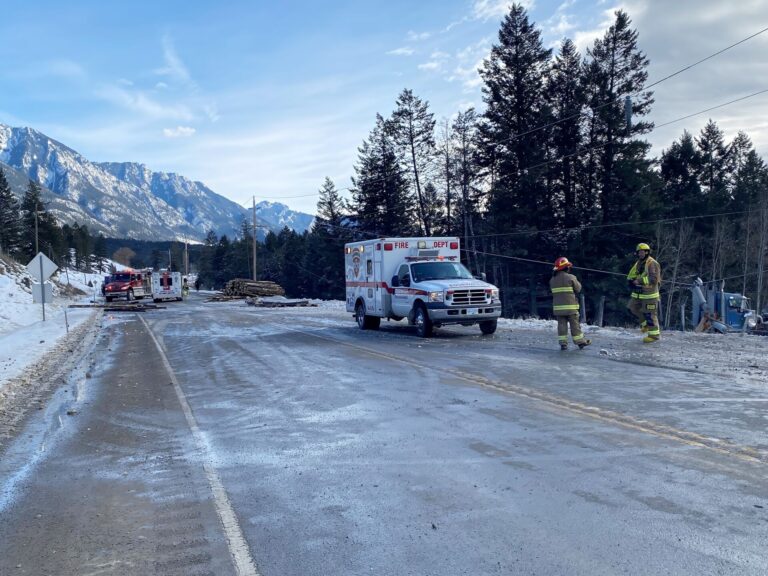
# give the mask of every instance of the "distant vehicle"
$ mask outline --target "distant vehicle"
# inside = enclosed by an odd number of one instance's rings
[[[151,269],[143,270],[125,270],[111,275],[110,281],[105,288],[105,296],[107,303],[117,298],[124,298],[128,301],[136,299],[142,299],[151,295],[151,286],[150,281]]]
[[[755,312],[751,307],[750,299],[742,294],[725,292],[724,282],[718,284],[705,284],[700,278],[696,278],[691,289],[693,301],[692,324],[699,331],[712,331],[721,333],[737,331],[742,332],[760,331],[764,329],[762,317]]]
[[[173,300],[182,301],[182,281],[180,272],[173,272],[166,270],[152,271],[151,278],[151,290],[153,301],[157,302],[165,300]]]
[[[396,320],[407,318],[410,325],[415,325],[420,336],[430,337],[434,328],[446,324],[479,325],[483,334],[492,334],[497,329],[497,320],[502,314],[498,288],[471,274],[460,261],[459,239],[455,237],[432,237],[428,238],[383,238],[345,244],[346,291],[346,310],[353,313],[360,329],[379,329],[381,318]]]

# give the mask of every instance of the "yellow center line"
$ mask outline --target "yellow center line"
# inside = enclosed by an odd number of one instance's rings
[[[649,434],[691,446],[705,449],[753,463],[768,464],[768,455],[753,447],[733,443],[726,440],[710,437],[637,417],[571,400],[567,398],[525,386],[498,381],[457,369],[439,368],[410,359],[379,351],[313,332],[283,326],[285,329],[346,346],[374,356],[430,371],[451,375],[461,380],[492,390],[538,401],[565,411]]]

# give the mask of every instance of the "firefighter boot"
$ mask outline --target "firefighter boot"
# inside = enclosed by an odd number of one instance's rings
[[[577,343],[579,349],[583,349],[591,344],[591,340],[587,339],[585,339]]]
[[[567,351],[568,349],[568,344],[566,343],[561,343],[560,346],[560,350],[563,351]]]
[[[647,333],[650,329],[647,324],[645,322],[641,324],[641,333]]]
[[[648,335],[643,338],[643,343],[652,343],[660,341],[658,336],[652,336]]]

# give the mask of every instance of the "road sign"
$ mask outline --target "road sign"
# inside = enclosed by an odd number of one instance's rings
[[[33,283],[32,286],[33,303],[43,303],[45,302],[50,303],[53,301],[53,297],[52,284],[45,282],[47,283],[42,284],[38,283]],[[44,300],[43,297],[42,288],[40,287],[44,287]]]
[[[28,273],[39,282],[45,282],[58,268],[52,261],[41,252],[39,252],[29,263],[27,266]]]

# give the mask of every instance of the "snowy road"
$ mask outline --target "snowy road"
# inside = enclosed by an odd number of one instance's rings
[[[590,349],[562,354],[551,346],[521,344],[502,333],[483,339],[476,328],[443,329],[435,339],[423,340],[397,325],[362,333],[344,312],[326,309],[269,310],[233,304],[207,304],[193,296],[191,301],[137,317],[106,318],[87,362],[91,378],[75,372],[44,409],[34,414],[0,459],[0,574],[216,574],[306,575],[611,574],[766,574],[768,566],[764,545],[768,538],[768,390],[758,382],[616,361]]]

